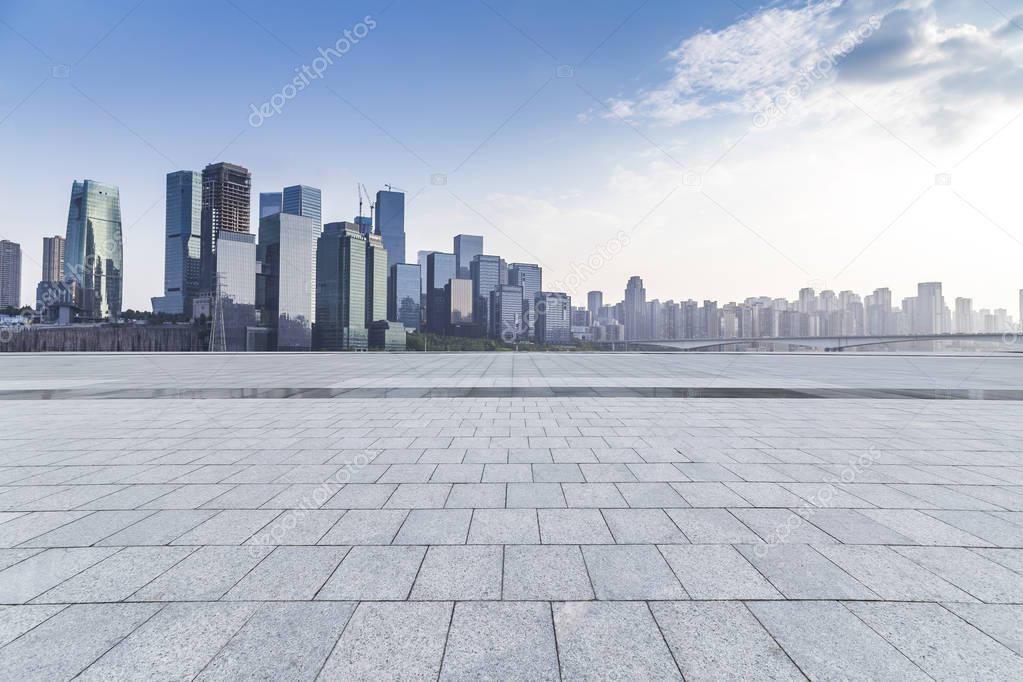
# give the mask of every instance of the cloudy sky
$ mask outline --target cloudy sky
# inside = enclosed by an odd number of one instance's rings
[[[450,250],[453,234],[483,233],[487,252],[543,264],[546,287],[559,285],[579,297],[596,288],[617,301],[630,274],[643,275],[649,298],[732,301],[756,295],[793,297],[804,286],[864,292],[887,285],[897,298],[914,294],[917,281],[943,280],[946,298],[973,297],[976,307],[1005,307],[1017,315],[1023,268],[1019,151],[1023,145],[1023,0],[752,2],[469,0],[440,4],[398,0],[334,3],[112,1],[101,3],[5,0],[0,6],[0,179],[7,211],[0,235],[23,245],[23,300],[28,303],[38,277],[42,236],[64,233],[72,180],[90,178],[120,185],[124,225],[126,307],[149,308],[149,297],[162,293],[164,175],[225,159],[251,168],[255,193],[300,183],[323,187],[326,220],[351,219],[357,207],[356,182],[377,190],[386,182],[407,191],[408,260],[420,249]],[[287,87],[306,67],[321,72],[298,92]],[[316,59],[341,40],[346,52],[327,64]],[[268,101],[280,104],[270,117],[252,114]]]

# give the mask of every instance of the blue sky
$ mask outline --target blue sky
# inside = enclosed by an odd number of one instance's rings
[[[1020,262],[1023,234],[998,179],[1013,160],[1003,154],[1014,142],[1018,56],[1012,19],[1022,8],[1019,2],[831,2],[807,3],[599,2],[365,2],[322,3],[131,2],[4,2],[0,7],[0,144],[8,163],[0,165],[9,210],[2,236],[23,244],[23,299],[30,299],[38,276],[42,235],[63,234],[71,181],[89,177],[120,185],[124,225],[126,306],[144,308],[162,286],[164,175],[225,159],[251,168],[255,194],[298,182],[323,188],[326,219],[349,219],[355,212],[357,180],[375,191],[387,182],[408,191],[408,259],[419,249],[448,249],[456,232],[482,233],[487,251],[544,264],[547,283],[561,282],[623,229],[631,246],[566,288],[602,288],[615,300],[630,273],[644,275],[650,297],[736,299],[751,295],[793,296],[801,285],[868,290],[883,285],[909,296],[916,281],[944,279],[947,296],[974,296],[977,307],[1010,307],[1023,282]],[[749,125],[757,104],[800,73],[799,39],[810,33],[827,45],[875,15],[882,24],[836,70],[837,97],[827,83],[808,92],[767,131]],[[250,108],[267,102],[306,64],[369,16],[376,27],[258,128],[249,125]],[[1000,140],[977,151],[956,171],[956,196],[929,192],[890,229],[885,228],[934,178],[996,131]],[[970,73],[990,73],[989,91],[966,92],[949,54],[966,41]],[[883,54],[883,69],[852,68]],[[838,110],[843,97],[855,101],[855,111]],[[446,185],[430,184],[433,174],[445,174]],[[562,65],[572,66],[571,77],[556,77]]]

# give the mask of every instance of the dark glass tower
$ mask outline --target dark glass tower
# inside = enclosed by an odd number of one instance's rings
[[[389,191],[377,191],[375,208],[376,212],[376,228],[383,240],[383,246],[386,250],[388,255],[387,266],[389,271],[392,265],[405,262],[405,196],[403,192]]]
[[[457,268],[457,274],[458,278],[469,279],[471,263],[475,256],[482,254],[483,250],[483,236],[460,234],[455,236],[453,242]]]
[[[366,311],[366,260],[368,249],[358,224],[349,222],[336,222],[325,225],[317,241],[316,254],[316,334],[315,349],[331,351],[366,349],[368,344],[368,334],[365,323]]]
[[[221,231],[240,233],[250,233],[251,174],[245,167],[223,162],[206,166],[202,174],[201,237],[200,290],[204,292],[213,292],[215,288],[216,258],[216,244]]]
[[[162,299],[154,299],[154,311],[172,314],[191,313],[192,300],[200,291],[201,224],[202,202],[202,182],[200,173],[192,171],[176,171],[168,174],[166,178],[166,194],[164,292]]]
[[[497,256],[479,254],[474,257],[470,263],[470,273],[472,282],[473,300],[473,321],[480,328],[482,336],[495,336],[493,318],[490,308],[490,293],[496,289],[501,283],[501,259]]]
[[[388,304],[388,320],[399,321],[408,331],[416,331],[420,328],[421,306],[421,283],[420,266],[412,264],[396,264],[391,267],[390,277],[393,284],[392,291]]]
[[[65,279],[72,279],[82,289],[80,316],[85,319],[98,320],[117,317],[122,308],[123,251],[119,191],[116,186],[89,180],[73,182],[65,244]]]
[[[281,212],[312,218],[318,224],[322,224],[322,198],[320,189],[302,185],[284,187],[282,194],[282,203]]]
[[[448,318],[445,291],[445,287],[450,280],[456,277],[456,263],[454,254],[435,252],[427,255],[427,328],[431,333],[444,335],[448,322]]]
[[[316,246],[321,226],[311,218],[283,213],[279,213],[260,219],[258,255],[266,280],[263,322],[275,332],[277,351],[307,351],[312,349],[312,325],[315,310]]]

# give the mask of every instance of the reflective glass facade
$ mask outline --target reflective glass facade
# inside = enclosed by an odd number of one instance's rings
[[[0,308],[9,307],[18,308],[21,304],[21,266],[22,260],[20,244],[6,240],[0,240]]]
[[[223,232],[218,240],[217,251],[217,273],[218,287],[217,292],[219,307],[215,309],[215,315],[222,315],[223,319],[224,342],[223,350],[232,351],[246,351],[247,328],[256,325],[256,294],[255,290],[257,258],[255,235]]]
[[[427,256],[427,329],[431,332],[437,334],[445,334],[448,321],[448,312],[444,287],[451,279],[456,277],[456,262],[454,254],[449,253],[433,252]]]
[[[278,192],[263,192],[259,194],[259,218],[261,219],[277,213],[282,212],[283,208],[282,199],[282,193]]]
[[[534,307],[536,311],[536,338],[539,343],[567,345],[571,343],[571,299],[567,294],[558,292],[539,292],[534,299]]]
[[[82,289],[81,318],[93,320],[116,317],[122,310],[123,250],[119,191],[116,186],[89,180],[73,182],[65,242],[65,277],[75,280]]]
[[[490,336],[496,335],[492,317],[490,313],[490,293],[501,284],[501,257],[481,254],[474,257],[470,264],[470,271],[473,293],[473,321],[480,327],[483,335]]]
[[[307,351],[312,349],[312,324],[315,309],[316,245],[321,226],[311,218],[283,213],[279,213],[260,220],[258,252],[265,276],[265,307],[262,312],[264,324],[276,332],[276,349],[282,351]]]
[[[322,197],[320,189],[302,185],[285,187],[282,193],[282,203],[281,212],[312,218],[318,224],[322,223]]]
[[[391,269],[391,280],[393,284],[388,309],[388,319],[400,322],[407,330],[412,331],[418,330],[420,326],[421,308],[421,283],[420,266],[411,264],[395,264]]]
[[[467,325],[472,323],[472,281],[465,279],[454,278],[450,280],[446,286],[448,309],[448,322],[452,325]]]
[[[367,246],[358,224],[347,222],[336,222],[325,225],[322,234],[317,241],[316,256],[316,349],[332,351],[363,349],[368,348],[368,333],[365,323],[366,299],[366,269]]]
[[[522,287],[523,294],[523,308],[524,320],[527,330],[527,337],[532,340],[535,335],[535,322],[536,316],[534,308],[535,296],[542,290],[542,273],[539,265],[527,263],[513,263],[508,265],[508,283]]]
[[[405,262],[405,196],[403,192],[389,191],[378,191],[376,195],[376,220],[377,230],[383,240],[383,245],[387,252],[388,256],[387,266],[388,270],[395,264]]]
[[[372,322],[387,320],[387,285],[388,281],[387,258],[387,253],[383,245],[380,235],[372,234],[366,237],[366,313],[365,326],[369,327]]]
[[[482,254],[483,250],[483,236],[460,234],[455,236],[453,245],[456,258],[457,273],[457,277],[463,279],[470,279],[471,275],[470,270],[472,260],[476,256]]]
[[[192,171],[179,171],[167,174],[166,185],[164,296],[159,312],[174,314],[191,313],[192,299],[199,294],[201,238],[202,183],[200,174]]]
[[[515,285],[501,284],[490,294],[491,307],[493,311],[496,337],[506,342],[514,342],[522,339],[525,335],[525,328],[523,318],[522,287]]]

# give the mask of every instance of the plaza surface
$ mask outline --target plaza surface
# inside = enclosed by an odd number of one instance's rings
[[[492,354],[225,355],[0,355],[0,679],[621,679],[1019,679],[1023,662],[1023,358],[1008,355]]]

